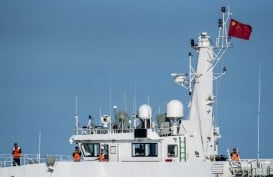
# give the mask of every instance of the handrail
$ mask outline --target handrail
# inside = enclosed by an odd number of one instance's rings
[[[230,169],[233,175],[240,174],[254,176],[260,176],[273,175],[273,171],[267,170],[270,169],[271,164],[273,164],[273,159],[258,159],[260,160],[254,159],[241,159],[238,161],[234,161],[230,159],[229,161]]]
[[[48,156],[50,156],[54,157],[56,161],[72,161],[72,157],[67,155],[47,155],[43,157],[40,157],[39,154],[22,154],[21,158],[20,156],[21,164],[21,165],[34,164],[41,163],[45,163]],[[8,167],[13,166],[13,156],[10,154],[0,154],[0,168],[3,167]]]
[[[111,129],[111,130],[107,128],[99,127],[101,128],[91,128],[85,127],[87,128],[83,127],[85,128],[78,128],[78,135],[84,135],[99,134],[106,134],[113,133],[111,134],[122,133],[130,133],[134,132],[134,129],[133,128],[129,129],[122,130],[120,129]]]
[[[134,133],[135,128],[123,129],[124,130],[120,129],[112,129],[100,127],[92,128],[85,127],[81,128],[78,128],[78,134],[76,135],[88,135],[105,134],[112,134],[129,133]],[[170,128],[170,127],[168,128],[150,128],[151,130],[155,132],[159,132],[161,130],[169,130]],[[75,129],[74,130],[75,132]]]

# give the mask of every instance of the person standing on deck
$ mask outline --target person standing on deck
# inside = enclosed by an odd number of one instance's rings
[[[240,159],[239,154],[236,148],[233,148],[233,152],[230,153],[230,156],[233,161],[239,161]]]
[[[79,148],[80,147],[76,146],[74,151],[72,155],[75,162],[76,161],[80,161],[81,159],[81,151],[80,153]]]
[[[19,147],[17,143],[14,143],[14,147],[12,152],[13,158],[13,166],[20,166],[20,159],[22,151],[20,147]]]

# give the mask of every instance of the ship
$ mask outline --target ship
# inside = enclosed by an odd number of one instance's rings
[[[190,97],[188,105],[188,116],[184,115],[184,105],[181,100],[177,99],[170,100],[166,105],[166,113],[162,113],[153,117],[152,107],[146,103],[139,106],[138,110],[130,114],[124,111],[119,111],[113,106],[114,116],[103,114],[99,117],[100,125],[96,125],[94,119],[90,115],[87,125],[80,127],[78,113],[75,113],[75,122],[74,133],[69,139],[70,143],[78,147],[81,153],[80,160],[75,161],[69,156],[62,156],[48,155],[42,158],[39,153],[35,155],[25,154],[21,155],[21,166],[17,165],[13,166],[11,155],[2,155],[0,158],[0,177],[141,177],[236,177],[273,176],[273,159],[245,159],[239,158],[235,160],[230,156],[231,150],[227,150],[227,154],[219,154],[218,149],[218,142],[221,137],[220,130],[215,121],[214,106],[216,99],[213,87],[216,81],[226,74],[226,70],[225,66],[219,73],[215,71],[217,65],[223,57],[225,53],[231,46],[231,39],[227,32],[227,27],[231,14],[228,8],[221,7],[221,17],[218,22],[219,32],[214,45],[210,37],[207,32],[201,32],[196,43],[194,39],[190,39],[190,46],[198,55],[195,68],[192,64],[193,55],[190,51],[188,55],[189,61],[189,73],[170,73],[175,82],[186,89]]]

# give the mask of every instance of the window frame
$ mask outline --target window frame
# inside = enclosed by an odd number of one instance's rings
[[[131,153],[132,157],[158,157],[158,143],[132,143],[132,151]],[[140,154],[136,154],[136,146],[137,146],[139,145],[141,149],[139,150],[141,151]],[[142,147],[144,148],[141,148]]]
[[[167,156],[170,157],[178,157],[178,145],[176,144],[168,144],[167,147]],[[173,146],[174,147],[173,151],[174,149],[174,153],[173,156],[170,152],[169,146],[170,147]]]
[[[100,149],[100,144],[98,143],[82,143],[80,146],[82,154],[83,152],[84,157],[99,157]],[[92,146],[93,150],[93,154],[90,149]]]

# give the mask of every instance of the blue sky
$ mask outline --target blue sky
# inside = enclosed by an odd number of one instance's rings
[[[153,108],[153,114],[164,111],[166,102],[173,98],[181,99],[186,109],[188,98],[187,91],[175,84],[170,76],[171,72],[188,72],[188,55],[189,50],[197,56],[189,47],[189,40],[193,38],[197,39],[200,32],[207,31],[214,41],[217,31],[217,20],[220,16],[219,10],[221,6],[230,4],[234,19],[252,25],[253,31],[249,41],[232,38],[233,46],[224,57],[221,66],[227,66],[228,72],[219,82],[216,118],[221,131],[220,152],[225,154],[227,148],[238,147],[242,156],[246,158],[255,158],[257,153],[257,121],[258,99],[258,68],[261,63],[261,107],[260,158],[273,157],[273,141],[271,137],[273,132],[273,86],[272,81],[273,55],[272,34],[273,28],[272,15],[273,0],[257,1],[231,1],[209,0],[200,1],[194,0],[78,0],[23,0],[1,0],[0,6],[0,154],[10,153],[14,142],[18,142],[21,146],[24,153],[37,153],[39,132],[41,132],[41,154],[71,154],[74,146],[70,145],[68,139],[73,134],[75,106],[75,96],[78,96],[78,112],[81,126],[86,124],[90,113],[97,120],[100,112],[109,114],[110,110],[109,93],[111,83],[111,95],[112,105],[117,105],[119,110],[126,110],[131,115],[135,94],[138,106],[149,101]]]

